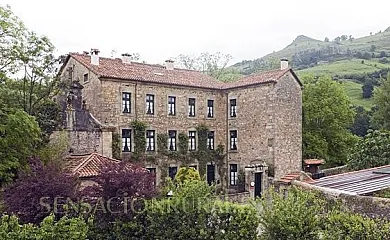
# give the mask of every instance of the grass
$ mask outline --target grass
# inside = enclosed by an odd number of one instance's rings
[[[373,105],[374,104],[372,99],[364,99],[362,96],[362,84],[358,83],[348,80],[341,80],[342,84],[345,89],[347,94],[349,97],[353,105],[354,104],[355,105],[364,107],[366,110],[370,110]]]
[[[329,75],[333,76],[337,75],[354,74],[358,74],[371,73],[386,68],[390,68],[390,64],[382,64],[375,60],[364,60],[363,64],[361,59],[350,59],[348,60],[342,60],[334,62],[319,65],[314,67],[301,70],[297,71],[299,75],[304,74],[325,75]]]

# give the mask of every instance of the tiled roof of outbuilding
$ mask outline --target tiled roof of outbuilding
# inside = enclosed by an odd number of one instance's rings
[[[86,177],[93,177],[99,175],[102,168],[110,164],[115,163],[120,163],[120,161],[112,158],[106,157],[96,153],[84,155],[72,155],[66,158],[65,164],[64,168],[69,171],[73,174],[81,178]]]
[[[83,54],[72,53],[68,56],[71,56],[87,68],[102,78],[110,78],[126,80],[132,80],[172,85],[214,89],[228,89],[266,83],[275,82],[288,72],[293,70],[289,68],[284,70],[275,70],[259,73],[251,74],[233,82],[225,83],[219,81],[210,76],[198,71],[175,68],[172,70],[167,70],[164,66],[132,62],[130,63],[123,63],[121,59],[118,59],[99,57],[99,65],[92,65],[90,60],[91,56]]]

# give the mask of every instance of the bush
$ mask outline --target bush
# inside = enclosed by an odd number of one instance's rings
[[[199,181],[201,180],[199,172],[195,169],[191,167],[181,167],[178,171],[175,177],[175,182],[179,183],[183,183],[187,181]]]
[[[30,239],[43,240],[61,240],[65,239],[74,240],[80,240],[87,239],[88,226],[84,219],[80,218],[70,218],[64,217],[56,222],[53,215],[46,217],[42,222],[39,227],[32,224],[25,224],[21,225],[17,217],[4,215],[0,220],[0,239],[15,240],[26,240]]]
[[[323,240],[349,240],[358,239],[373,240],[390,239],[390,226],[387,222],[376,219],[372,219],[356,214],[345,212],[336,211],[331,213],[325,222],[325,230],[323,236]]]
[[[44,218],[48,216],[53,208],[56,197],[60,197],[58,204],[63,204],[67,197],[73,200],[76,198],[76,193],[77,177],[62,171],[58,166],[52,165],[50,164],[46,166],[37,158],[30,158],[30,169],[24,171],[19,174],[19,178],[12,184],[4,188],[4,201],[6,209],[9,213],[17,215],[23,223],[32,223],[39,224]],[[64,209],[58,209],[60,213]]]

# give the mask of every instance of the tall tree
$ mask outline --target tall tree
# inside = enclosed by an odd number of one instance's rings
[[[389,122],[390,116],[390,74],[389,74],[386,79],[381,79],[380,82],[380,86],[375,89],[373,98],[376,106],[374,113],[373,112],[372,124],[375,128],[379,129],[383,129],[390,130],[390,120]]]
[[[304,83],[303,100],[303,150],[304,158],[325,158],[330,165],[340,165],[346,163],[348,151],[353,145],[355,138],[349,130],[354,118],[354,113],[349,99],[345,91],[340,84],[334,81],[329,77],[323,76],[317,79],[310,76],[306,76],[302,78]]]
[[[201,54],[198,56],[193,56],[180,54],[176,59],[176,60],[180,66],[186,69],[201,71],[218,79],[222,74],[227,65],[232,58],[231,54],[224,54],[219,52],[211,53],[206,52]]]

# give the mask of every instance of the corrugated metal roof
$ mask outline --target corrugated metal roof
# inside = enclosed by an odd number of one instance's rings
[[[312,185],[323,187],[340,190],[348,192],[355,194],[362,195],[371,193],[379,191],[390,187],[390,174],[378,171],[378,170],[390,167],[390,165],[383,166],[369,169],[368,169],[340,174],[322,178],[315,181],[310,184],[314,184]]]

